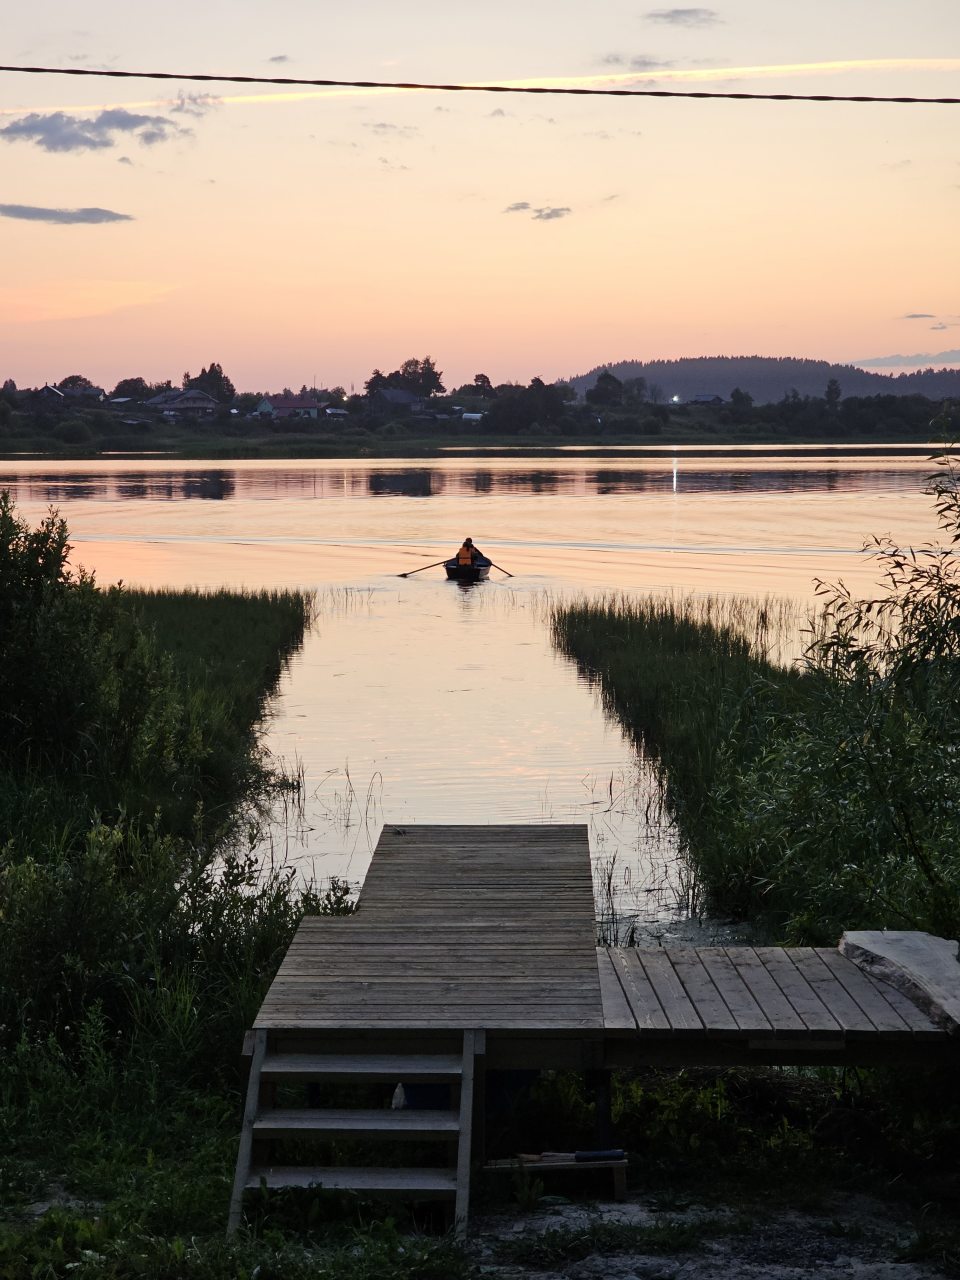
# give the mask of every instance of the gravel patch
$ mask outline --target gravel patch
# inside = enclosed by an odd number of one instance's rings
[[[737,1210],[695,1205],[665,1212],[652,1201],[640,1200],[582,1205],[554,1202],[526,1214],[510,1213],[488,1214],[473,1221],[473,1249],[483,1280],[813,1280],[938,1280],[946,1274],[925,1264],[897,1260],[912,1235],[911,1226],[888,1207],[866,1197],[850,1196],[832,1200],[828,1208],[812,1213],[763,1209]],[[700,1224],[703,1233],[692,1249],[674,1253],[610,1250],[583,1255],[583,1238],[603,1224],[622,1224],[643,1229],[672,1224]],[[533,1242],[545,1240],[544,1260],[529,1257],[523,1263],[504,1260],[501,1250],[512,1241]],[[581,1237],[576,1259],[557,1260],[557,1231]]]

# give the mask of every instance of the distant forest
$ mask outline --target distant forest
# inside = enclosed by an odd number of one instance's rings
[[[581,398],[605,369],[622,381],[638,377],[645,378],[648,389],[657,389],[653,397],[666,402],[675,396],[687,400],[698,394],[722,396],[726,401],[736,387],[749,394],[757,404],[779,402],[793,390],[804,396],[822,396],[829,379],[839,382],[842,396],[902,395],[920,394],[932,400],[960,397],[960,370],[932,369],[892,376],[866,371],[851,365],[834,364],[827,361],[786,357],[739,356],[735,357],[716,356],[650,361],[621,361],[601,366],[568,380]]]

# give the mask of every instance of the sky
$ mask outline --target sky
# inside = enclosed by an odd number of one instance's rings
[[[80,372],[108,389],[125,376],[174,380],[215,360],[242,390],[362,384],[376,366],[388,372],[409,357],[431,355],[451,388],[484,371],[495,382],[562,378],[617,360],[724,354],[789,355],[899,367],[960,362],[960,106],[781,103],[288,88],[26,75],[0,72],[0,376],[27,387]],[[960,3],[942,0],[716,0],[716,7],[656,7],[657,0],[367,0],[321,5],[314,0],[169,0],[160,8],[113,0],[38,0],[5,13],[4,64],[369,80],[960,97]]]

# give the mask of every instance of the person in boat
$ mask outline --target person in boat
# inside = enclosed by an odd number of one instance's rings
[[[473,543],[472,538],[466,537],[456,556],[458,566],[463,567],[473,566],[479,561],[485,559],[482,553]]]

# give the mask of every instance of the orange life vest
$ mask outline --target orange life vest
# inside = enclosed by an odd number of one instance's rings
[[[469,566],[473,564],[474,548],[463,543],[457,554],[458,564],[462,566]]]

